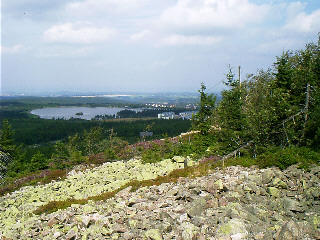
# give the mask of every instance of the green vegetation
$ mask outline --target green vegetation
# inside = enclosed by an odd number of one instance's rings
[[[320,38],[318,44],[309,44],[302,50],[294,52],[284,52],[282,56],[278,57],[272,69],[265,71],[261,70],[255,75],[249,75],[245,81],[235,78],[231,68],[226,76],[227,80],[225,84],[229,89],[222,91],[222,101],[214,108],[214,96],[204,93],[205,87],[201,86],[201,108],[194,121],[194,128],[202,133],[199,138],[199,146],[204,145],[207,155],[220,156],[225,158],[235,155],[253,158],[252,162],[262,167],[275,165],[282,169],[292,164],[300,162],[304,164],[311,163],[319,163],[319,159],[320,133]],[[213,106],[209,112],[204,117],[199,115],[207,106]],[[202,123],[199,119],[205,119],[209,126]],[[312,153],[315,157],[310,158],[308,152]]]
[[[0,177],[6,176],[5,181],[1,180],[0,184],[13,186],[13,188],[24,185],[28,181],[33,182],[32,178],[28,178],[29,175],[38,175],[45,171],[50,171],[59,170],[71,167],[78,164],[102,163],[106,161],[111,161],[134,156],[134,154],[130,148],[130,144],[140,141],[140,132],[148,130],[153,132],[153,136],[148,136],[146,140],[159,139],[165,136],[173,137],[188,130],[191,126],[191,122],[187,120],[164,120],[148,117],[157,115],[160,110],[146,110],[130,118],[95,120],[90,121],[79,119],[72,119],[68,120],[58,119],[42,119],[33,115],[29,114],[31,109],[52,106],[68,105],[87,106],[119,106],[123,107],[125,102],[121,104],[112,99],[96,98],[48,98],[26,97],[27,98],[7,99],[2,99],[0,108],[1,112],[0,117],[0,141],[1,145],[0,164]],[[17,181],[20,177],[26,180],[21,184],[10,184]]]
[[[25,121],[25,128],[19,128],[19,124],[13,125],[18,129],[14,132],[7,120],[3,122],[3,128],[0,140],[4,152],[13,159],[12,163],[7,165],[7,176],[13,177],[20,176],[39,170],[49,169],[63,169],[77,164],[86,163],[99,163],[116,160],[125,157],[133,156],[129,149],[129,142],[137,142],[140,138],[140,132],[144,131],[148,126],[152,126],[151,130],[154,134],[151,138],[161,138],[164,136],[174,136],[186,131],[190,128],[191,122],[187,120],[160,120],[156,119],[152,120],[116,121],[96,121],[74,120],[56,120],[34,119],[21,119],[12,121],[15,123]],[[103,158],[99,160],[96,159],[96,154],[103,153]],[[19,148],[14,145],[15,142],[22,144]],[[20,141],[14,141],[15,137],[20,139]]]

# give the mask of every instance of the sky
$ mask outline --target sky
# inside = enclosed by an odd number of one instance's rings
[[[255,74],[258,70],[270,68],[283,51],[304,49],[305,44],[318,41],[318,34],[320,30],[320,0],[140,0],[3,0],[1,4],[1,94],[19,93],[32,94],[44,92],[70,91],[79,92],[196,92],[203,81],[209,91],[217,92],[224,88],[223,82],[230,65],[237,73],[237,67],[241,65],[241,78],[245,79],[247,74]]]

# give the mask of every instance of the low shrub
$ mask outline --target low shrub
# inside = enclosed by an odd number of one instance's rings
[[[320,153],[314,151],[308,148],[304,147],[299,148],[297,147],[291,147],[283,149],[279,147],[274,147],[272,146],[267,148],[263,149],[263,153],[262,153],[255,158],[248,156],[244,156],[235,158],[231,158],[226,161],[226,165],[230,166],[231,165],[241,165],[245,167],[249,167],[255,165],[256,165],[262,168],[271,167],[275,166],[282,170],[287,168],[292,165],[297,164],[302,168],[307,169],[313,164],[320,164]]]
[[[12,192],[24,186],[34,185],[39,184],[45,184],[50,182],[53,180],[63,180],[66,176],[68,171],[64,170],[43,170],[17,179],[7,179],[3,187],[0,187],[0,196],[2,196],[6,194],[7,193]]]

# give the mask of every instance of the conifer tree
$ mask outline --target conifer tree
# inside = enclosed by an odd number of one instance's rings
[[[247,141],[247,127],[246,118],[245,114],[243,110],[244,105],[244,101],[246,93],[246,89],[243,84],[240,83],[240,79],[236,79],[230,67],[229,72],[226,76],[227,80],[228,81],[223,83],[230,88],[221,92],[222,99],[215,111],[215,121],[216,125],[220,128],[220,131],[217,131],[218,141],[223,153],[226,153],[240,146]]]
[[[5,173],[7,172],[10,167],[10,163],[11,165],[14,158],[15,156],[16,158],[17,149],[14,143],[14,138],[13,140],[14,131],[10,128],[12,128],[8,121],[9,120],[4,120],[2,124],[2,128],[0,132],[0,178],[4,177]]]
[[[200,103],[199,112],[195,115],[194,115],[192,120],[193,124],[193,129],[198,130],[204,135],[208,134],[213,122],[212,121],[214,109],[215,108],[216,96],[213,95],[215,94],[209,94],[204,91],[206,91],[206,87],[204,83],[201,84],[201,89],[199,90],[200,96]]]
[[[13,139],[14,132],[12,129],[12,127],[9,122],[8,120],[4,120],[2,124],[2,128],[0,134],[0,145],[3,151],[12,156],[14,155],[16,151],[16,147],[14,143],[14,137]]]

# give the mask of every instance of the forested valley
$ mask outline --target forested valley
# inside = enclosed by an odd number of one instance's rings
[[[293,164],[298,164],[302,168],[308,169],[312,164],[319,164],[320,158],[320,40],[316,43],[307,44],[303,50],[287,51],[277,58],[273,66],[266,70],[261,70],[242,79],[234,73],[234,69],[230,68],[224,82],[226,88],[221,92],[222,98],[218,103],[215,95],[207,93],[204,83],[199,90],[200,100],[198,106],[199,111],[191,120],[141,120],[137,119],[124,121],[87,121],[74,119],[68,120],[47,120],[30,117],[17,102],[15,113],[6,112],[6,120],[3,119],[0,141],[1,147],[1,157],[0,168],[4,183],[23,176],[29,176],[28,182],[36,183],[41,178],[48,178],[51,172],[55,177],[78,164],[100,164],[107,161],[124,160],[139,156],[146,162],[153,162],[179,155],[191,157],[196,160],[216,162],[222,160],[224,165],[231,164],[247,166],[256,165],[260,167],[274,166],[284,169]],[[149,139],[140,139],[139,132],[152,131],[154,135]],[[180,133],[194,130],[190,134],[177,137]]]
[[[1,157],[0,166],[1,176],[6,176],[6,180],[13,178],[14,179],[27,175],[31,173],[47,169],[54,170],[60,170],[77,164],[97,162],[92,155],[105,152],[105,157],[99,159],[99,163],[106,161],[111,161],[119,159],[114,153],[116,148],[120,149],[136,142],[175,136],[190,129],[191,125],[191,120],[173,119],[169,120],[157,119],[157,114],[166,110],[170,111],[173,109],[147,109],[137,112],[126,110],[120,111],[116,119],[113,115],[107,118],[102,118],[98,116],[91,121],[74,118],[68,120],[62,119],[42,119],[29,113],[32,109],[44,107],[71,106],[88,106],[92,107],[99,106],[118,106],[122,107],[129,103],[113,102],[109,103],[106,100],[86,103],[83,99],[76,101],[71,98],[49,99],[53,101],[48,103],[48,98],[26,98],[24,99],[6,99],[1,102]],[[139,132],[152,131],[153,135],[142,139]],[[131,107],[141,107],[142,105],[135,104]],[[176,108],[175,111],[181,111],[181,108]]]

